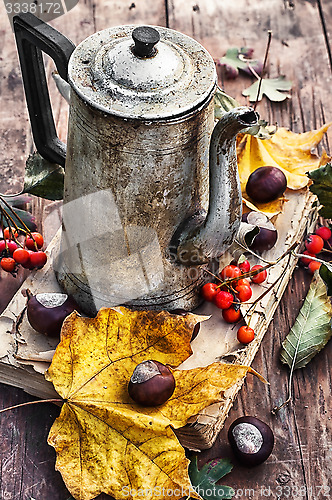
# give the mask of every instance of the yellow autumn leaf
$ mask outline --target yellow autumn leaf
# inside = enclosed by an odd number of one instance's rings
[[[284,128],[279,128],[273,136],[269,139],[261,140],[254,136],[247,134],[243,134],[238,137],[237,148],[238,163],[241,186],[244,201],[248,208],[254,209],[271,214],[280,212],[283,201],[283,197],[270,203],[262,204],[253,203],[246,195],[246,183],[251,173],[258,168],[264,166],[275,166],[282,170],[286,176],[287,180],[287,186],[289,189],[296,190],[303,188],[309,183],[309,179],[306,173],[319,167],[325,164],[329,161],[329,157],[325,153],[320,157],[311,152],[317,146],[332,123],[328,123],[320,128],[320,129],[298,134],[290,131]]]
[[[173,370],[176,386],[172,397],[161,406],[152,408],[139,406],[129,397],[127,388],[132,372],[137,364],[148,359],[153,359],[174,367],[182,363],[191,353],[190,341],[195,324],[208,318],[191,314],[180,316],[166,312],[134,311],[122,307],[114,309],[101,309],[95,319],[83,318],[74,313],[65,320],[61,334],[61,339],[46,377],[51,382],[64,401],[61,413],[50,430],[48,441],[57,451],[56,469],[60,471],[67,487],[73,497],[80,500],[91,500],[103,491],[117,499],[156,498],[165,498],[162,492],[171,491],[173,500],[181,499],[191,487],[188,472],[188,460],[172,429],[181,427],[203,408],[221,400],[222,393],[247,374],[249,367],[216,363],[205,367],[185,371]],[[190,497],[201,498],[191,490]]]

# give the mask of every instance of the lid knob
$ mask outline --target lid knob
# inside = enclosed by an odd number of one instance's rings
[[[147,26],[142,26],[134,29],[132,33],[132,37],[135,43],[133,51],[136,56],[144,58],[149,58],[154,56],[156,52],[155,45],[159,42],[160,38],[159,32],[155,29],[151,27]]]

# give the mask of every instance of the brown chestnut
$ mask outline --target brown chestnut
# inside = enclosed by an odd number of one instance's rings
[[[27,317],[30,324],[36,331],[50,337],[54,337],[59,336],[64,319],[76,309],[77,311],[78,307],[74,299],[66,294],[60,293],[41,293],[34,295],[30,295],[28,300],[27,309]]]
[[[266,215],[260,212],[253,211],[242,215],[242,221],[252,225],[257,226],[259,230],[258,234],[254,236],[253,240],[249,246],[250,249],[255,252],[260,254],[265,251],[270,250],[275,244],[278,238],[278,233],[276,229],[273,224]]]
[[[244,416],[235,420],[231,425],[228,432],[228,439],[235,455],[239,461],[248,466],[255,466],[260,464],[268,458],[272,451],[274,444],[274,436],[272,430],[267,424],[255,417],[248,416]]]
[[[173,375],[169,368],[158,361],[152,360],[146,360],[137,365],[134,370],[128,385],[128,391],[131,398],[137,403],[143,406],[157,406],[166,402],[173,394],[175,387],[175,380]]]
[[[267,203],[272,201],[283,195],[284,192],[287,186],[287,179],[283,171],[276,167],[272,166],[262,166],[253,171],[249,177],[246,186],[246,191],[248,195],[254,202],[263,203]]]

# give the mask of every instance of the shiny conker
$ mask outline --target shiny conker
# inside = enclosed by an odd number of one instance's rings
[[[166,402],[173,394],[175,387],[175,380],[173,375],[169,368],[158,361],[152,360],[147,360],[138,364],[134,370],[128,385],[128,392],[131,398],[138,404],[144,406],[157,406]]]
[[[267,424],[255,417],[249,416],[244,416],[235,420],[231,425],[228,432],[228,438],[233,451],[238,460],[247,466],[255,466],[260,464],[266,460],[272,452],[274,444],[274,436],[272,430]]]
[[[246,186],[246,191],[249,197],[254,201],[260,203],[267,203],[272,201],[283,195],[284,192],[287,186],[287,179],[284,173],[279,168],[272,166],[264,166],[256,169],[249,177]]]
[[[278,238],[278,233],[272,222],[268,218],[264,213],[258,212],[253,211],[248,213],[243,214],[242,219],[243,222],[257,226],[259,230],[258,234],[254,236],[254,238],[252,242],[249,246],[250,249],[256,253],[260,254],[265,251],[269,250],[275,245]]]
[[[59,336],[64,319],[75,310],[79,309],[74,299],[66,294],[60,293],[41,293],[34,295],[30,295],[28,300],[27,309],[27,317],[30,324],[36,331],[50,337],[55,337]]]

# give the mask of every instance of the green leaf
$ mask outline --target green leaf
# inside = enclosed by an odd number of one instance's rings
[[[235,108],[241,105],[233,98],[227,94],[221,89],[218,87],[214,97],[214,116],[215,120],[220,120],[226,113]],[[257,125],[250,127],[246,129],[246,133],[257,137],[260,139],[270,139],[277,129],[276,126],[268,125],[268,122],[263,119],[259,120]]]
[[[197,458],[196,455],[190,463],[189,468],[189,476],[193,487],[198,494],[203,498],[207,500],[214,500],[231,499],[235,494],[234,489],[228,486],[217,485],[216,483],[223,477],[231,471],[233,467],[231,463],[228,459],[216,459],[211,461],[206,464],[198,471]]]
[[[59,165],[49,162],[43,158],[37,153],[30,155],[26,163],[25,178],[23,192],[28,193],[51,200],[61,200],[63,196],[64,169]]]
[[[216,120],[218,120],[222,118],[222,116],[231,110],[235,108],[240,106],[240,104],[233,98],[227,94],[222,90],[218,87],[214,97],[214,116]]]
[[[0,207],[8,213],[12,218],[18,227],[24,229],[24,224],[32,231],[36,231],[37,227],[35,223],[35,217],[31,213],[27,211],[22,208],[15,208],[18,207],[24,207],[29,200],[27,196],[23,195],[14,195],[10,196],[4,195],[3,198],[11,208],[8,208],[4,202],[0,200]],[[4,228],[8,226],[6,219],[3,216],[2,223]]]
[[[225,64],[234,68],[237,70],[239,69],[243,69],[247,67],[247,63],[239,58],[240,52],[238,48],[232,48],[228,49],[225,56],[219,59],[219,63],[221,64]]]
[[[327,264],[322,264],[319,269],[319,274],[325,283],[327,287],[327,294],[328,296],[332,296],[332,264],[330,263],[325,263]]]
[[[35,222],[35,218],[31,213],[21,209],[13,208],[13,213],[11,214],[18,227],[24,229],[24,225],[22,224],[18,218],[19,217],[24,224],[31,230],[29,231],[36,231],[37,227]]]
[[[13,195],[1,195],[11,207],[18,208],[24,210],[26,210],[27,206],[31,201],[31,197],[29,195],[25,194],[15,194]]]
[[[257,96],[259,85],[259,80],[258,80],[248,88],[243,91],[241,95],[248,96],[251,102],[260,101],[264,95],[270,100],[276,102],[280,102],[286,99],[290,95],[281,93],[280,91],[289,91],[292,86],[292,82],[285,80],[285,76],[279,76],[278,78],[272,79],[262,79],[262,82],[258,98],[257,100]]]
[[[332,335],[331,323],[332,313],[332,307],[327,295],[325,285],[318,273],[315,273],[314,277],[304,303],[292,328],[282,345],[280,356],[281,361],[289,366],[292,374],[293,370],[304,367],[326,344]]]
[[[310,190],[318,197],[320,204],[324,206],[320,211],[321,216],[328,219],[332,217],[332,163],[327,163],[327,164],[312,171],[307,173],[308,177],[314,182],[310,187]]]
[[[262,119],[258,121],[258,124],[246,130],[246,133],[254,136],[261,140],[267,139],[271,139],[274,134],[275,134],[277,130],[277,126],[275,125],[269,125],[267,124],[269,123]]]
[[[222,65],[224,64],[232,67],[237,70],[244,70],[248,73],[248,64],[253,67],[259,71],[260,67],[259,61],[250,58],[249,54],[252,52],[252,49],[248,49],[244,47],[240,49],[236,48],[231,48],[227,50],[226,55],[219,59],[218,63]],[[253,74],[249,72],[250,75]]]

